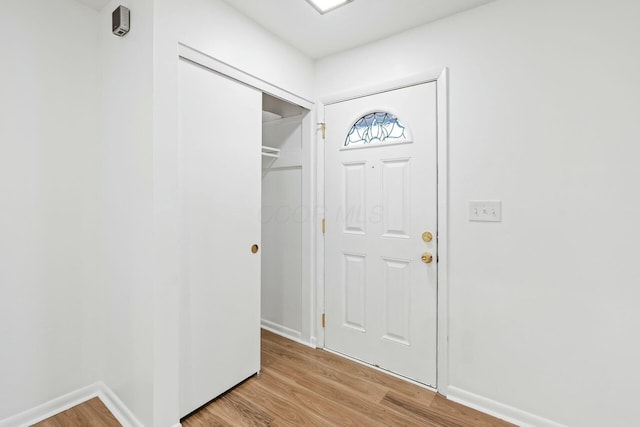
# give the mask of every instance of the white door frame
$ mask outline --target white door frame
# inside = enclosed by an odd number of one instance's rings
[[[178,43],[178,56],[205,67],[209,69],[238,81],[281,99],[313,111],[316,105],[311,101],[253,75],[213,57],[206,54],[183,43]]]
[[[449,382],[448,369],[448,338],[449,332],[448,297],[449,293],[448,280],[448,150],[449,131],[448,108],[448,69],[445,67],[368,87],[360,88],[321,98],[317,103],[318,122],[324,122],[324,106],[358,98],[434,81],[437,89],[437,193],[438,217],[437,226],[438,248],[437,353],[437,388],[440,393],[446,395]],[[316,227],[316,273],[317,311],[320,315],[316,316],[317,345],[324,348],[325,338],[321,315],[324,311],[325,274],[324,240],[321,227]],[[325,185],[325,167],[324,144],[320,132],[317,137],[318,144],[315,155],[317,164],[317,189],[316,200],[320,202],[317,211],[318,220],[321,221],[324,215]]]

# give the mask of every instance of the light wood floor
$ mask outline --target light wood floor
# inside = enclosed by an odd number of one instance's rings
[[[99,398],[96,397],[70,409],[45,420],[34,425],[34,427],[121,427],[121,425],[106,407]]]
[[[428,427],[505,426],[512,425],[449,401],[440,395],[322,350],[314,350],[263,330],[262,339],[262,371],[260,376],[251,378],[228,393],[213,401],[182,421],[183,427],[234,426],[422,426]]]
[[[241,426],[367,426],[482,427],[513,425],[450,401],[442,396],[393,377],[322,350],[314,350],[263,330],[262,337],[262,371],[260,376],[251,378],[182,420],[182,427]],[[81,413],[77,411],[84,404],[36,425],[40,427],[76,426],[101,427],[119,426],[112,416],[99,407],[93,414],[85,408]]]

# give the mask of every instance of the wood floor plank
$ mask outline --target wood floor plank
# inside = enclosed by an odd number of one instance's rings
[[[270,369],[271,368],[262,368],[265,375],[265,381],[256,384],[266,393],[274,393],[281,397],[285,397],[294,402],[298,411],[305,412],[312,414],[314,418],[322,420],[318,425],[355,426],[383,426],[384,424],[372,420],[365,414],[361,413],[346,405],[340,402],[336,402],[331,396],[326,396],[304,387],[296,386],[295,381],[286,375]]]
[[[97,396],[79,405],[73,407],[61,413],[33,425],[33,427],[121,427],[121,425]]]
[[[386,408],[378,404],[388,392],[388,389],[382,392],[382,395],[375,393],[374,397],[370,394],[344,384],[331,378],[324,377],[322,373],[312,372],[307,372],[284,363],[269,362],[270,369],[276,370],[279,374],[289,376],[295,385],[329,398],[336,403],[346,406],[367,416],[370,420],[388,425],[412,425],[415,421],[415,417],[407,416],[393,408]],[[423,402],[424,407],[428,407],[428,402]],[[417,405],[421,404],[413,401]]]
[[[190,427],[225,427],[229,425],[229,423],[221,418],[216,414],[210,411],[205,408],[201,408],[200,410],[190,415],[188,419]],[[184,423],[181,425],[185,425]]]
[[[283,397],[270,393],[265,393],[264,390],[254,386],[255,387],[247,387],[234,391],[249,401],[263,409],[265,411],[275,415],[273,426],[286,426],[290,425],[299,426],[312,426],[317,424],[318,419],[305,411],[299,411],[295,404],[285,396]],[[256,382],[267,381],[269,374],[263,372],[262,375],[254,380]]]
[[[319,366],[331,368],[336,372],[341,383],[353,378],[358,379],[355,383],[349,385],[354,387],[361,385],[365,387],[379,387],[386,391],[391,389],[417,400],[432,401],[436,393],[374,369],[354,362],[330,352],[307,347],[273,334],[275,336],[267,335],[268,339],[264,339],[263,352],[273,352],[280,355],[285,360],[293,362],[299,358],[304,358],[310,366]],[[283,349],[288,349],[290,353],[277,353]]]
[[[271,368],[280,370],[284,372],[289,372],[297,378],[307,382],[309,378],[318,379],[326,383],[332,384],[337,386],[359,394],[373,402],[379,402],[386,394],[389,390],[389,388],[376,383],[370,382],[342,370],[320,363],[313,363],[313,361],[300,355],[295,355],[294,350],[270,349],[263,350],[263,363]]]
[[[247,401],[236,393],[226,393],[214,401],[203,408],[207,414],[214,414],[216,422],[220,422],[224,425],[261,426],[267,426],[273,423],[274,417]]]
[[[363,380],[367,380],[371,382],[387,388],[392,388],[415,398],[427,397],[432,398],[436,394],[423,388],[417,387],[406,381],[381,372],[366,366],[356,363],[327,351],[312,349],[304,346],[298,347],[297,343],[286,339],[282,337],[277,337],[272,344],[279,345],[294,351],[298,351],[302,355],[307,357],[317,363],[332,367],[343,372],[349,372]]]
[[[391,391],[384,398],[381,402],[381,405],[421,420],[421,423],[427,424],[439,427],[464,427],[451,420],[444,419],[442,415],[438,413],[435,413],[429,409],[431,408],[412,401],[399,393],[395,393]]]

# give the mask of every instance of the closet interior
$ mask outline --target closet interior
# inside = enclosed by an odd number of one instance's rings
[[[305,248],[309,246],[309,234],[306,230],[310,214],[308,189],[309,171],[309,145],[307,135],[310,111],[267,94],[263,94],[262,131],[262,216],[261,319],[262,327],[296,340],[306,342],[309,338],[310,319],[306,319],[303,313],[309,311],[309,301],[308,263],[304,258]]]

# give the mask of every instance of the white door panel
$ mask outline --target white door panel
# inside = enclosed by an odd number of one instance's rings
[[[251,245],[260,244],[261,176],[261,92],[189,62],[180,60],[180,149],[183,228],[183,282],[180,310],[180,407],[182,416],[186,415],[258,371],[260,360],[260,254],[251,254]]]
[[[427,83],[330,105],[326,107],[327,138],[325,144],[326,166],[326,226],[325,343],[326,347],[429,385],[436,386],[437,241],[425,242],[421,234],[427,230],[435,236],[437,227],[436,83]],[[390,112],[406,127],[406,138],[345,147],[345,140],[354,122],[372,112]],[[435,260],[430,265],[421,261],[424,252],[431,253]],[[371,127],[371,132],[380,132],[379,128]]]

